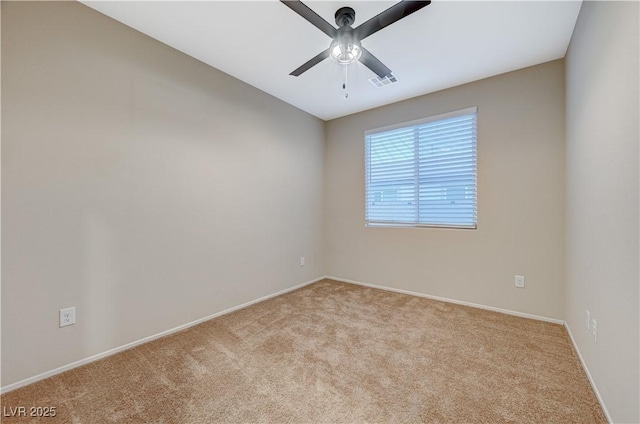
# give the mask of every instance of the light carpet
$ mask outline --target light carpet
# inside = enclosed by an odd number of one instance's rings
[[[313,423],[323,422],[432,423],[603,423],[607,422],[562,326],[478,309],[332,281],[324,280],[308,286],[44,380],[1,396],[4,414],[16,407],[56,407],[56,417],[35,419],[3,416],[3,422],[122,423]]]

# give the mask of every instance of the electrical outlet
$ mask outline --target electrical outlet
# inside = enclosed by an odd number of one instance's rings
[[[300,257],[300,266],[305,266],[305,257],[303,256],[304,257]]]
[[[589,310],[586,310],[585,317],[585,326],[586,330],[590,331],[590,314]]]
[[[515,287],[522,288],[526,287],[525,286],[525,281],[524,276],[516,275],[515,278]]]
[[[59,327],[63,327],[75,324],[76,320],[75,313],[75,307],[71,307],[69,308],[61,309],[59,312]]]
[[[592,331],[594,339],[594,342],[597,343],[597,323],[595,319],[593,319],[591,323],[592,323]]]

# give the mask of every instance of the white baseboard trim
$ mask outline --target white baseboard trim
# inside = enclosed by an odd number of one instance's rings
[[[235,311],[269,299],[298,289],[326,278],[323,276],[279,291],[222,311],[196,320],[162,332],[146,337],[89,357],[71,363],[2,387],[0,387],[0,393],[3,394],[8,392],[58,374],[120,352],[151,341],[183,330],[212,319]]]
[[[606,418],[609,423],[614,423],[599,392],[592,377],[586,364],[576,343],[569,326],[565,320],[564,326],[568,334],[574,349],[586,374],[592,388],[597,398]]]
[[[477,308],[515,316],[563,325],[565,321],[557,319],[541,316],[515,311],[495,307],[479,304],[463,301],[416,292],[400,289],[361,282],[333,276],[326,276],[325,278],[347,283],[399,293],[421,297],[439,301]]]

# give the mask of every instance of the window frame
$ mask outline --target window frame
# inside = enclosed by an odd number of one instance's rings
[[[477,133],[478,107],[474,106],[463,109],[453,111],[418,119],[365,130],[364,136],[364,211],[365,227],[380,228],[430,228],[451,229],[478,230],[478,135]],[[367,165],[369,150],[367,138],[371,135],[403,128],[411,127],[465,115],[471,115],[475,115],[476,132],[474,142],[475,164],[474,170],[475,188],[475,217],[473,225],[428,223],[412,222],[386,221],[372,221],[368,220],[368,206],[367,202],[368,186]]]

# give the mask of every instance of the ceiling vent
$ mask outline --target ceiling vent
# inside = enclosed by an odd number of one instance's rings
[[[378,77],[380,76],[376,76],[369,78],[369,82],[375,86],[379,88],[390,85],[398,82],[395,76],[391,75],[390,76],[386,76],[383,78]]]

